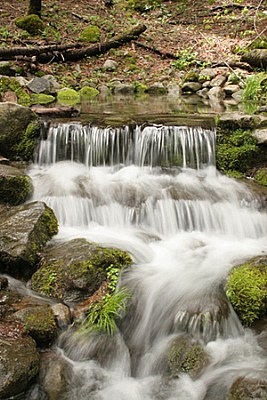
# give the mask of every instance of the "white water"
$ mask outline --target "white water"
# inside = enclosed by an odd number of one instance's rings
[[[36,163],[30,171],[35,187],[34,199],[43,200],[54,209],[60,224],[59,240],[80,237],[105,245],[118,247],[130,252],[135,264],[121,277],[121,284],[130,288],[134,305],[122,322],[116,336],[110,339],[70,336],[65,340],[64,355],[72,364],[73,374],[67,396],[68,400],[175,400],[225,399],[227,388],[237,376],[252,376],[263,377],[267,365],[265,356],[250,331],[245,332],[225,296],[223,287],[228,271],[235,265],[250,257],[267,253],[267,214],[261,211],[259,202],[242,184],[219,174],[214,167],[214,148],[215,132],[195,128],[175,127],[159,127],[108,129],[84,127],[76,123],[51,127],[46,139],[41,141]],[[161,362],[164,351],[174,336],[185,331],[204,342],[212,362],[196,380],[184,374],[178,380],[166,381]],[[106,360],[99,364],[89,358],[98,347]],[[175,168],[166,168],[174,158],[181,163]]]

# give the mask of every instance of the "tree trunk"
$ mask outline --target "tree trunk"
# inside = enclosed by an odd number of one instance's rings
[[[250,65],[254,67],[265,69],[267,68],[267,49],[254,49],[245,54],[241,57],[241,61],[246,62]]]
[[[29,2],[28,15],[33,14],[37,14],[35,15],[41,16],[41,0],[30,0]]]

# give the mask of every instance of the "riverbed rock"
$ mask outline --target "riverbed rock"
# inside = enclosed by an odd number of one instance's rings
[[[34,340],[23,332],[23,328],[18,324],[7,322],[0,322],[0,398],[5,399],[23,392],[27,387],[32,379],[37,375],[39,368],[39,355],[36,349],[36,345]]]
[[[56,303],[58,304],[53,304],[51,307],[54,314],[55,315],[58,327],[63,329],[67,327],[67,326],[71,324],[72,320],[71,312],[68,306],[64,304],[60,303]]]
[[[0,103],[0,143],[1,155],[7,157],[12,160],[24,160],[28,161],[32,158],[36,143],[36,138],[39,137],[40,131],[40,126],[36,119],[36,115],[29,108],[13,103],[8,102],[4,103]]]
[[[262,400],[266,400],[267,396],[267,380],[263,378],[249,377],[238,377],[231,386],[229,390],[227,395],[226,400],[248,400],[253,399]]]
[[[33,275],[31,280],[32,288],[40,293],[67,301],[78,302],[90,296],[99,288],[103,281],[107,279],[107,268],[112,265],[120,269],[132,263],[131,257],[124,251],[112,248],[105,248],[89,242],[84,239],[75,239],[68,242],[59,242],[48,245],[42,254],[40,263],[40,267]]]
[[[39,253],[47,242],[57,233],[58,227],[56,218],[52,210],[42,202],[34,202],[14,207],[0,206],[0,273],[7,273],[11,275],[29,277],[36,268],[36,264],[38,260]]]
[[[0,190],[1,194],[0,199],[0,203],[4,203],[12,205],[17,205],[22,203],[26,201],[31,195],[33,191],[33,187],[32,183],[31,178],[18,169],[8,165],[4,165],[0,164]]]
[[[50,306],[48,305],[41,305],[33,307],[28,307],[18,311],[12,315],[12,319],[21,323],[24,328],[25,332],[34,339],[39,346],[49,345],[56,338],[57,332],[56,318]]]

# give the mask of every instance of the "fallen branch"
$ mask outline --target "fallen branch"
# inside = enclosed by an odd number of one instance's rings
[[[0,59],[2,59],[6,60],[11,59],[17,56],[29,56],[27,57],[39,56],[40,54],[52,52],[61,52],[70,49],[76,48],[80,48],[82,44],[74,43],[76,44],[54,45],[47,46],[31,47],[20,47],[4,48],[0,48]]]
[[[112,48],[118,48],[124,44],[136,39],[146,30],[146,25],[138,25],[128,32],[116,36],[112,39],[103,43],[99,43],[93,46],[83,48],[71,51],[67,50],[59,53],[41,54],[37,59],[38,62],[43,63],[61,61],[76,61],[82,59],[86,57],[97,56],[105,53]]]
[[[48,108],[37,106],[32,106],[31,109],[32,111],[41,116],[47,116],[52,117],[50,116],[57,117],[72,117],[77,116],[79,115],[79,111],[76,109],[72,107],[52,107]]]

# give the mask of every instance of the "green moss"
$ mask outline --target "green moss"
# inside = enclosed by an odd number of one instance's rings
[[[58,102],[64,105],[74,105],[80,102],[80,95],[73,89],[68,88],[64,88],[60,90],[59,90],[57,94],[57,98]]]
[[[237,172],[242,173],[246,172],[251,166],[255,159],[258,149],[256,143],[256,139],[252,135],[250,130],[245,130],[239,129],[233,132],[231,132],[218,130],[217,139],[216,152],[216,156],[217,168],[223,172],[226,173],[233,171]]]
[[[100,37],[100,31],[98,27],[94,25],[90,25],[82,31],[79,37],[79,40],[86,42],[93,43],[95,43],[99,41]]]
[[[136,93],[140,95],[140,94],[144,94],[147,90],[148,89],[146,85],[141,83],[142,82],[135,81],[137,82],[133,82],[134,89]]]
[[[227,289],[226,293],[233,307],[244,325],[249,326],[266,312],[267,292],[267,259],[263,257],[264,258],[256,258],[233,269],[229,275],[227,282]]]
[[[39,94],[32,94],[30,97],[31,104],[48,104],[56,100],[54,96],[41,93]]]
[[[14,150],[18,158],[28,161],[32,160],[36,144],[36,140],[40,135],[40,126],[39,122],[35,121],[32,121],[27,127],[22,136],[20,141],[14,146]]]
[[[96,89],[92,87],[88,86],[84,86],[80,91],[80,97],[83,99],[89,99],[98,95],[99,95],[99,91]]]
[[[254,176],[256,182],[264,186],[267,186],[267,168],[262,168],[260,169],[256,172],[255,177]]]
[[[1,195],[0,202],[9,204],[14,206],[22,203],[26,201],[28,197],[32,194],[33,188],[32,183],[30,177],[23,175],[18,176],[6,176],[4,177],[0,176],[0,189]]]
[[[41,33],[44,29],[44,24],[38,15],[34,14],[30,14],[25,17],[21,18],[17,18],[15,21],[16,26],[26,31],[30,34],[33,35],[37,35]]]
[[[14,78],[5,77],[1,77],[0,80],[0,94],[4,93],[8,91],[14,92],[17,96],[18,99],[18,103],[25,106],[29,106],[31,103],[29,94],[22,88],[18,81]]]
[[[179,337],[173,341],[168,351],[167,356],[167,361],[170,374],[172,378],[177,378],[180,373],[186,373],[193,377],[197,375],[207,364],[209,360],[208,354],[205,351],[201,344],[186,337]]]

